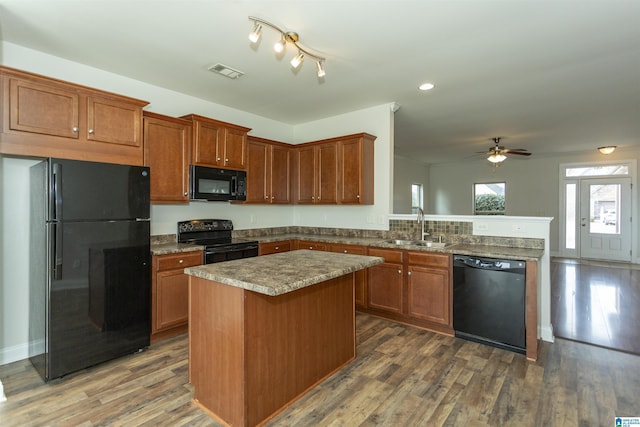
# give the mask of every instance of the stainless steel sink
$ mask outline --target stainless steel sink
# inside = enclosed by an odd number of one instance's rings
[[[386,240],[385,243],[393,244],[400,246],[419,246],[437,248],[444,248],[452,245],[451,243],[437,242],[424,241],[418,240],[405,240],[398,239],[394,240]]]

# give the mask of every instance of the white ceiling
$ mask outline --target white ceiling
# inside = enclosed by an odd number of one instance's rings
[[[447,0],[390,1],[340,0],[298,1],[186,0],[0,0],[0,37],[6,41],[290,124],[297,124],[394,101],[402,106],[395,116],[395,153],[428,163],[464,160],[492,146],[491,137],[504,136],[503,144],[511,148],[525,148],[537,155],[590,150],[602,145],[640,146],[640,0]],[[315,74],[315,63],[309,59],[294,73],[288,63],[294,53],[291,45],[279,60],[271,49],[279,34],[265,27],[259,45],[249,43],[250,15],[268,20],[283,29],[299,32],[301,46],[326,58],[326,76],[321,82]],[[247,73],[235,81],[211,73],[206,68],[219,62]],[[437,85],[432,91],[420,92],[416,87],[427,80]]]

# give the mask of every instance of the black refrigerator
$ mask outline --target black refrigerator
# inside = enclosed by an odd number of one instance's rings
[[[29,351],[31,362],[44,380],[48,381],[99,363],[142,350],[149,345],[150,329],[151,284],[149,168],[145,167],[58,159],[49,159],[30,167],[30,274]]]

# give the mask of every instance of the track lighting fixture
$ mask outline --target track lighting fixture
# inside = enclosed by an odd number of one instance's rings
[[[261,36],[261,31],[263,26],[269,27],[280,33],[281,37],[274,45],[274,49],[276,53],[280,53],[284,51],[287,43],[294,45],[298,52],[290,62],[291,66],[295,69],[301,65],[305,57],[306,56],[312,58],[316,61],[317,75],[320,78],[324,77],[326,73],[324,65],[326,59],[310,52],[298,44],[299,38],[298,34],[290,31],[286,32],[270,22],[255,17],[249,16],[249,20],[253,21],[254,26],[249,36],[249,40],[253,43],[257,43]]]

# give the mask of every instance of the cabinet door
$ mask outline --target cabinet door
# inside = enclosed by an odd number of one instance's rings
[[[188,203],[189,199],[188,188],[188,171],[190,160],[191,132],[191,126],[186,124],[154,117],[144,117],[144,164],[150,167],[151,176],[150,185],[151,202],[166,203]]]
[[[174,270],[157,273],[157,294],[155,312],[155,330],[159,330],[170,327],[186,323],[188,320],[188,276],[184,274],[182,270]]]
[[[247,132],[232,128],[224,128],[224,148],[223,153],[224,157],[223,166],[236,169],[246,169],[246,160],[247,156],[246,151],[247,148],[246,133]]]
[[[409,316],[445,325],[451,326],[450,303],[450,287],[448,270],[440,269],[436,269],[414,266],[409,266],[408,271],[408,286]]]
[[[402,314],[403,290],[403,266],[400,264],[382,263],[369,268],[368,273],[368,288],[367,293],[368,303],[368,307],[385,311],[397,314]]]
[[[305,146],[295,150],[296,161],[295,162],[295,169],[296,169],[294,178],[296,182],[295,189],[295,203],[306,204],[310,204],[315,202],[315,147],[311,146]]]
[[[221,142],[224,137],[224,127],[215,123],[205,122],[194,120],[194,132],[193,151],[192,156],[193,164],[203,166],[212,166],[214,167],[223,165],[222,152],[222,146]]]
[[[137,105],[93,95],[87,97],[87,139],[92,141],[138,147],[142,147],[142,108]]]
[[[315,202],[325,204],[337,204],[337,196],[338,152],[337,143],[333,143],[321,144],[317,147],[317,154],[316,169],[318,183],[316,187],[316,197]]]
[[[370,135],[364,134],[361,136],[350,138],[339,141],[339,203],[344,204],[373,204],[374,188],[374,137]]]
[[[10,84],[9,105],[10,129],[20,131],[78,139],[79,135],[79,93],[61,86],[39,84],[14,78],[10,78]]]
[[[270,202],[276,204],[287,204],[291,202],[290,191],[291,151],[289,148],[275,145],[272,145],[271,148],[269,177],[270,189]]]
[[[247,144],[247,192],[246,203],[269,203],[269,196],[267,191],[268,163],[268,158],[269,146],[263,143],[249,140]]]

